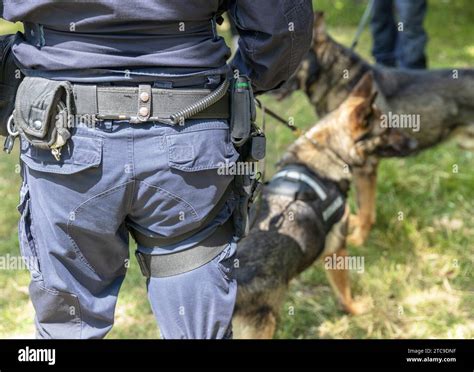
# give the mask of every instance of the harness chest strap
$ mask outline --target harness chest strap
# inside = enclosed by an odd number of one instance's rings
[[[292,180],[298,182],[302,182],[309,186],[316,193],[323,203],[327,200],[328,196],[327,192],[324,190],[324,186],[320,185],[316,180],[309,176],[295,169],[290,169],[286,170],[283,170],[277,173],[273,178],[273,180],[282,179],[287,179]],[[322,214],[324,222],[329,221],[332,216],[344,205],[344,200],[341,195],[337,195],[322,211]]]

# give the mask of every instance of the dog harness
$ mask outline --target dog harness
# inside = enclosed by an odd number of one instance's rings
[[[333,225],[339,221],[343,217],[345,210],[345,202],[347,195],[335,182],[324,179],[313,172],[307,166],[300,164],[293,164],[284,167],[273,177],[266,187],[267,192],[271,194],[288,196],[295,200],[309,201],[318,219],[315,222],[315,227],[324,237],[330,231]],[[318,255],[324,250],[324,239],[321,239],[318,251]]]

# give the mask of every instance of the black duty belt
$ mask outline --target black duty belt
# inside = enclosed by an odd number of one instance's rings
[[[78,116],[93,120],[127,120],[134,124],[153,121],[161,122],[174,125],[170,120],[170,116],[196,104],[210,95],[212,91],[208,89],[165,89],[153,88],[147,84],[142,84],[137,87],[127,87],[105,86],[74,84],[73,89],[76,112]],[[225,93],[221,99],[203,110],[192,115],[192,119],[230,119],[229,94]]]

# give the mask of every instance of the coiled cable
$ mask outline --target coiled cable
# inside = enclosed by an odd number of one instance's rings
[[[170,120],[174,126],[175,125],[183,123],[184,125],[184,120],[188,119],[192,117],[206,109],[214,104],[224,97],[228,90],[230,83],[227,78],[222,84],[207,96],[203,98],[195,103],[179,111],[174,114],[170,115]]]

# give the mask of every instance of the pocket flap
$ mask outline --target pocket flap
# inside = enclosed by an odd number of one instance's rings
[[[61,150],[61,160],[57,161],[50,151],[36,148],[22,138],[21,145],[21,160],[31,169],[41,172],[60,174],[74,174],[90,168],[97,167],[101,164],[102,158],[103,141],[101,138],[89,137],[85,137],[74,135]]]
[[[174,135],[167,135],[169,167],[187,172],[215,169],[228,166],[229,163],[233,163],[238,159],[239,155],[230,140],[229,130],[227,126],[224,128],[216,128],[190,132],[184,132]]]

